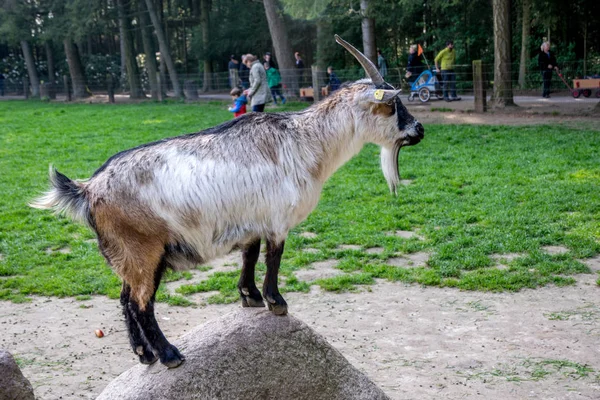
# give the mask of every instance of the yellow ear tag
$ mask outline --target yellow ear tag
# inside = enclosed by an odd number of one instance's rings
[[[384,90],[379,89],[374,92],[374,98],[377,100],[381,101],[383,98],[385,93]]]

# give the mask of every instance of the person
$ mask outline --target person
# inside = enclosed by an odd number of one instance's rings
[[[454,46],[453,41],[450,40],[446,42],[446,47],[438,53],[434,60],[436,71],[437,72],[442,74],[443,90],[443,94],[444,100],[448,102],[461,100],[461,98],[456,95],[456,78],[454,68],[456,56],[456,52],[454,50]]]
[[[264,60],[264,62],[268,63],[271,68],[277,68],[276,64],[274,61],[270,52],[266,52],[263,58]]]
[[[232,89],[230,93],[231,97],[234,102],[232,106],[228,108],[228,111],[234,113],[234,118],[238,117],[244,114],[248,111],[246,109],[247,99],[246,95],[242,93],[241,89],[237,88]]]
[[[384,58],[380,49],[378,49],[377,52],[377,60],[379,72],[384,79],[387,74],[387,63],[385,58]]]
[[[249,69],[246,64],[245,61],[245,55],[243,55],[242,58],[242,63],[240,63],[239,72],[239,78],[241,85],[244,90],[249,88],[250,87],[249,76]]]
[[[277,96],[279,96],[282,104],[286,104],[286,98],[282,95],[281,88],[281,77],[279,72],[276,68],[272,67],[269,63],[265,61],[264,66],[266,72],[268,85],[269,86],[274,103],[277,104]]]
[[[235,59],[235,55],[231,55],[230,58],[228,65],[229,74],[229,78],[230,88],[233,89],[237,87],[238,86],[239,78],[239,64],[238,60]]]
[[[5,77],[0,71],[0,96],[4,96],[4,85]]]
[[[550,52],[550,42],[544,41],[540,48],[540,52],[538,56],[538,65],[540,69],[542,75],[543,83],[543,90],[542,94],[543,98],[550,98],[550,89],[553,70],[559,71],[556,60],[554,54]]]
[[[268,85],[265,68],[259,61],[255,55],[247,54],[243,60],[246,66],[249,70],[249,81],[250,87],[242,92],[250,98],[253,112],[263,112],[266,103],[272,101],[272,97]]]
[[[303,84],[303,80],[304,70],[305,66],[303,61],[299,52],[295,52],[294,54],[296,61],[296,65],[298,81],[299,85],[302,86]]]
[[[419,53],[417,45],[414,44],[410,46],[407,67],[407,72],[406,76],[410,85],[416,80],[423,71],[424,67],[422,63],[422,58]]]
[[[337,90],[338,90],[341,84],[341,83],[334,71],[332,66],[327,67],[327,72],[329,76],[329,80],[328,83],[330,92],[332,93]]]

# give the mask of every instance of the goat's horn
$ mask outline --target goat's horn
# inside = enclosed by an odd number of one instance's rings
[[[378,86],[384,83],[384,79],[383,78],[376,67],[371,60],[369,60],[366,56],[353,46],[344,40],[339,36],[335,34],[335,39],[337,43],[341,45],[351,53],[359,62],[369,77],[376,86]]]

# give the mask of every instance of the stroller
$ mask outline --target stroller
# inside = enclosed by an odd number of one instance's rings
[[[421,73],[417,79],[413,82],[410,88],[410,93],[407,101],[413,101],[416,95],[419,99],[423,103],[430,101],[431,96],[435,95],[439,99],[443,99],[443,93],[442,88],[435,72],[432,70],[427,69]]]

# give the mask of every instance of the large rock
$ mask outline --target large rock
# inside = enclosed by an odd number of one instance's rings
[[[11,354],[7,351],[3,349],[0,349],[0,400],[35,400],[33,389],[31,384],[23,375]]]
[[[179,368],[168,369],[159,363],[150,366],[138,365],[125,372],[108,385],[97,400],[204,399],[242,399],[315,400],[350,399],[372,400],[389,398],[369,378],[355,368],[321,336],[301,321],[291,316],[276,316],[264,309],[246,308],[231,313],[196,328],[174,343],[187,359]]]

